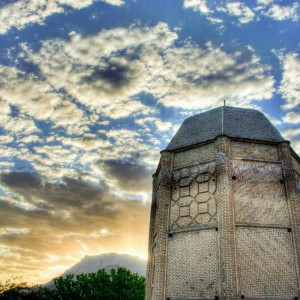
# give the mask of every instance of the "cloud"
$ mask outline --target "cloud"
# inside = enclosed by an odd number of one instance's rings
[[[205,0],[184,0],[184,2],[183,7],[187,9],[187,8],[191,8],[195,11],[198,11],[204,14],[209,14],[213,12],[207,5],[207,1]]]
[[[242,24],[248,23],[254,20],[255,14],[252,10],[243,3],[239,2],[230,2],[225,6],[227,6],[227,10],[229,14],[234,16],[237,17],[238,17],[240,23],[244,23]]]
[[[286,102],[283,106],[284,109],[292,109],[299,105],[300,103],[300,58],[299,53],[291,52],[285,56],[281,57],[281,60],[283,68],[283,73],[281,82],[279,87],[278,92],[281,93]],[[292,116],[294,115],[289,115],[289,120]]]
[[[242,52],[228,53],[210,43],[202,47],[187,42],[180,47],[175,47],[174,42],[178,37],[175,32],[170,31],[167,25],[159,22],[156,26],[150,27],[118,28],[102,31],[95,35],[84,38],[74,34],[69,41],[57,40],[44,41],[39,52],[27,51],[29,61],[39,66],[41,72],[50,86],[54,86],[58,89],[64,89],[69,95],[88,107],[96,110],[98,114],[112,118],[121,118],[131,116],[155,114],[156,110],[143,104],[139,100],[139,94],[144,93],[152,94],[158,101],[166,106],[194,109],[213,107],[224,99],[239,100],[247,106],[251,100],[269,99],[272,95],[274,79],[268,74],[269,66],[261,64],[258,56],[246,49]]]
[[[295,112],[291,112],[287,113],[283,118],[283,121],[287,123],[300,123],[300,114]]]
[[[160,118],[150,117],[146,117],[148,118],[144,118],[136,120],[134,121],[138,124],[146,127],[148,129],[147,124],[154,124],[157,130],[161,132],[168,131],[172,128],[173,124],[170,122],[165,122],[159,119]]]
[[[299,20],[300,15],[299,12],[299,5],[296,0],[290,6],[286,5],[279,5],[274,3],[274,0],[256,0],[257,6],[253,6],[252,9],[243,2],[239,1],[222,1],[218,2],[218,5],[207,5],[211,2],[204,0],[184,0],[183,8],[188,9],[193,9],[193,11],[198,12],[206,16],[209,21],[213,23],[228,22],[232,23],[232,20],[227,18],[228,15],[237,18],[238,22],[237,25],[246,24],[255,21],[259,22],[261,19],[261,17],[266,17],[276,21],[288,20],[295,21]],[[223,17],[219,14],[226,14]]]
[[[146,192],[150,193],[151,189],[151,176],[154,172],[154,169],[150,169],[142,165],[133,162],[129,162],[118,160],[106,160],[108,161],[98,162],[97,164],[108,178],[108,179],[113,181],[113,184],[117,190],[121,190],[132,193],[142,192]]]
[[[113,118],[119,118],[133,115],[155,113],[155,109],[146,106],[133,97],[145,89],[144,85],[150,80],[147,69],[151,67],[151,63],[146,62],[148,53],[157,56],[158,52],[170,46],[178,36],[169,30],[166,24],[161,23],[151,28],[146,27],[138,28],[117,28],[110,30],[104,30],[95,35],[84,38],[74,34],[69,41],[57,40],[44,41],[41,50],[37,53],[28,53],[28,59],[33,63],[37,64],[50,85],[65,89],[67,93],[85,105],[96,109],[98,113]]]
[[[159,89],[160,94],[156,94],[160,102],[167,106],[174,106],[188,109],[205,108],[205,109],[220,105],[223,100],[237,100],[244,105],[248,104],[253,100],[271,99],[274,90],[273,86],[274,82],[274,78],[268,74],[270,67],[260,63],[260,59],[253,53],[241,52],[237,52],[230,54],[208,43],[205,48],[201,48],[188,44],[181,48],[170,48],[165,55],[164,64],[164,68],[160,73],[158,78],[161,83],[162,88]]]
[[[282,130],[281,131],[282,134],[285,139],[290,141],[291,143],[291,145],[296,152],[297,153],[299,153],[300,149],[300,130],[299,126],[297,127],[289,127]]]
[[[295,2],[290,6],[282,6],[275,4],[272,5],[267,11],[262,14],[274,20],[281,21],[286,20],[290,20],[295,22],[299,20],[300,15],[299,14],[299,3]]]
[[[8,103],[16,106],[20,109],[21,113],[26,114],[40,120],[45,120],[49,119],[56,123],[57,126],[63,125],[67,125],[81,122],[84,118],[83,112],[73,103],[65,99],[63,95],[57,92],[46,82],[42,81],[36,76],[32,74],[28,74],[14,67],[9,67],[0,65],[0,101]],[[25,122],[23,117],[22,123]]]
[[[146,252],[146,235],[148,220],[149,206],[139,201],[129,200],[111,193],[107,185],[99,184],[92,184],[80,178],[70,178],[64,177],[61,182],[52,182],[45,178],[41,178],[39,174],[10,172],[1,175],[1,182],[17,195],[2,197],[0,201],[0,261],[3,274],[20,273],[36,282],[44,282],[57,275],[75,263],[87,253],[91,255],[106,252],[111,252],[122,245],[123,251],[135,255],[141,255]],[[136,223],[137,217],[146,220],[137,227]],[[32,275],[32,270],[38,275]],[[26,205],[31,208],[26,210]],[[57,268],[52,268],[54,263]],[[65,253],[70,253],[69,257]]]
[[[0,30],[0,34],[6,34],[10,29],[15,27],[19,30],[23,29],[27,26],[31,24],[38,24],[43,25],[45,20],[50,16],[57,13],[61,14],[66,12],[66,9],[74,9],[78,10],[89,6],[98,1],[96,0],[42,0],[38,1],[34,0],[21,0],[16,2],[8,4],[4,6],[0,9],[0,21],[1,25]],[[119,6],[124,4],[124,0],[102,0],[102,2],[105,2],[111,5]]]
[[[274,2],[274,0],[258,0],[256,1],[258,5],[259,4],[266,6]]]

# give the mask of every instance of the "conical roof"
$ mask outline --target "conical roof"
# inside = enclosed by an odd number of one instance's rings
[[[173,150],[193,145],[215,139],[217,136],[224,135],[231,137],[270,142],[282,142],[284,139],[279,132],[263,113],[253,109],[249,109],[226,106],[222,106],[203,113],[197,114],[185,120],[165,150]]]

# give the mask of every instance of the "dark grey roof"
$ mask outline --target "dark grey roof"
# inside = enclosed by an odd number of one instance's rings
[[[231,137],[273,142],[279,142],[284,141],[284,139],[279,132],[267,118],[264,114],[256,110],[225,106],[222,106],[203,113],[192,116],[185,120],[165,150],[173,150],[192,145],[215,139],[217,136],[224,135]]]

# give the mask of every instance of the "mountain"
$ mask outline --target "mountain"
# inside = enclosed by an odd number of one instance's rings
[[[75,275],[83,273],[92,273],[96,272],[100,269],[104,269],[109,272],[113,268],[118,268],[122,267],[128,269],[133,273],[138,273],[139,275],[146,276],[146,261],[138,257],[125,254],[109,253],[93,256],[86,256],[76,264],[70,268],[65,271],[61,276],[65,277],[68,274],[75,274]],[[54,281],[52,280],[45,285],[45,286],[49,288],[54,288]]]

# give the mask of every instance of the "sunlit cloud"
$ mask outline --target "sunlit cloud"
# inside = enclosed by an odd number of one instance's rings
[[[113,5],[119,6],[125,3],[123,0],[42,0],[38,1],[34,0],[21,0],[16,2],[5,5],[0,9],[0,21],[1,25],[0,30],[0,35],[8,32],[12,28],[16,28],[20,30],[31,24],[36,24],[43,25],[47,18],[54,14],[61,14],[66,13],[66,10],[71,8],[77,10],[82,9],[91,5],[96,2],[100,2],[101,1]]]
[[[234,24],[236,19],[238,25],[245,24],[255,21],[259,22],[262,17],[269,18],[276,21],[290,20],[294,22],[300,19],[299,3],[295,1],[290,5],[285,5],[285,3],[276,4],[274,0],[259,0],[251,2],[251,7],[246,5],[245,2],[239,1],[234,1],[226,0],[218,1],[217,6],[213,1],[199,0],[184,0],[183,8],[188,9],[192,9],[195,11],[207,16],[207,19],[213,23],[220,23],[219,20],[229,22]],[[224,14],[223,16],[220,16],[220,12]],[[219,17],[214,17],[217,13]],[[228,19],[228,16],[233,18]]]
[[[300,58],[299,53],[293,52],[288,54],[285,56],[281,57],[283,68],[283,74],[279,90],[286,102],[283,106],[284,109],[292,109],[300,104],[300,87],[299,89],[300,83]],[[289,119],[294,115],[290,115]]]

